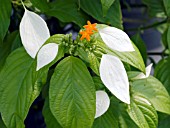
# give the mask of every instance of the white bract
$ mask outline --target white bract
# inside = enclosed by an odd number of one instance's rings
[[[25,8],[25,12],[20,24],[20,32],[21,38],[23,45],[25,48],[28,54],[34,59],[37,53],[40,48],[44,43],[50,36],[50,34],[47,26],[44,20],[38,15],[33,12],[31,12],[26,9]]]
[[[113,94],[120,100],[125,103],[130,104],[129,86],[129,83],[127,75],[123,64],[120,60],[120,59],[114,56],[106,54],[104,54],[101,59],[100,66],[100,75],[101,79],[104,84],[112,94]]]
[[[114,27],[108,27],[110,26],[106,27],[102,29],[99,30],[99,33],[102,39],[107,46],[113,50],[116,50],[122,52],[131,52],[136,50],[134,49],[130,39],[126,33],[119,29]]]
[[[50,33],[46,23],[40,16],[33,12],[29,11],[25,8],[25,12],[20,24],[20,34],[22,42],[23,45],[27,53],[28,53],[34,60],[37,54],[38,53],[37,61],[37,70],[48,64],[55,59],[56,56],[58,51],[58,45],[53,43],[46,45],[42,47],[42,46],[45,42],[50,36]],[[39,50],[40,52],[39,54],[38,52]],[[43,47],[42,48],[42,49],[39,48]]]
[[[95,118],[97,118],[104,114],[108,109],[110,104],[110,100],[106,92],[104,91],[96,91],[96,111]]]
[[[115,56],[107,54],[103,54],[101,59],[99,72],[100,70],[100,76],[103,83],[113,95],[114,95],[120,100],[125,103],[130,104],[129,84],[128,77],[126,71],[123,64],[119,58]],[[121,30],[114,27],[109,27],[109,26],[99,30],[99,33],[103,41],[110,49],[115,50],[121,52],[130,52],[135,51],[130,39],[126,33]]]
[[[56,56],[58,51],[58,45],[54,43],[51,43],[44,45],[40,50],[38,53],[37,58],[37,69],[35,70],[38,70],[48,64],[55,59]]]
[[[138,74],[136,77],[132,78],[133,80],[138,79],[143,79],[149,77],[152,67],[153,64],[152,63],[146,67],[146,74],[142,73]]]

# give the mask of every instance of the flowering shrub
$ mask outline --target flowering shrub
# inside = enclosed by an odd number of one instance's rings
[[[55,34],[51,36],[47,25],[43,18],[34,12],[27,10],[30,6],[26,4],[26,0],[22,5],[24,9],[24,14],[19,24],[19,30],[22,46],[17,46],[10,52],[11,45],[16,39],[9,39],[9,44],[4,43],[4,35],[1,34],[1,47],[7,49],[0,51],[2,58],[0,69],[0,110],[2,121],[1,127],[14,128],[25,128],[24,121],[26,118],[31,105],[38,96],[43,93],[44,104],[43,109],[43,115],[47,128],[100,128],[109,128],[113,127],[118,128],[128,127],[133,128],[157,128],[159,122],[158,118],[160,113],[168,114],[170,114],[170,97],[164,85],[156,78],[150,75],[152,63],[146,67],[141,54],[136,46],[122,29],[121,21],[114,23],[122,16],[116,14],[115,22],[111,22],[110,17],[109,8],[113,10],[116,9],[119,13],[121,8],[116,8],[119,4],[119,0],[104,0],[98,1],[93,6],[102,6],[102,14],[94,15],[92,10],[88,14],[97,19],[96,23],[92,23],[87,20],[87,25],[82,25],[81,18],[76,19],[77,15],[80,16],[84,15],[80,11],[75,14],[73,6],[78,5],[76,1],[56,1],[47,3],[45,0],[41,1],[32,0],[30,1],[39,11],[47,13],[51,16],[55,16],[62,21],[69,22],[71,21],[80,26],[81,28],[75,40],[73,40],[72,34]],[[54,13],[58,6],[63,7],[65,2],[74,13],[68,12],[64,12],[57,15]],[[93,4],[87,3],[83,4],[88,1],[83,0],[78,2],[82,9],[87,13],[88,4],[90,8]],[[6,0],[2,0],[3,6],[10,5],[10,1]],[[159,75],[157,67],[155,76]],[[65,13],[71,13],[72,15],[65,16]],[[14,6],[19,1],[13,1]],[[8,25],[5,29],[9,27],[7,22],[1,22]],[[108,19],[111,25],[106,24]],[[170,10],[167,6],[167,12]],[[0,28],[4,32],[3,28]]]

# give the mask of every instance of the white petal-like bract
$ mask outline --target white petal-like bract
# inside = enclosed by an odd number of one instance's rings
[[[22,42],[22,43],[28,54],[34,59],[37,53],[40,48],[50,36],[50,34],[47,26],[45,22],[40,16],[33,12],[29,11],[26,9],[25,8],[25,12],[20,24],[20,34]]]
[[[153,64],[152,63],[146,67],[146,76],[144,73],[140,73],[140,74],[133,78],[132,77],[133,80],[138,79],[143,79],[149,77],[152,67]]]
[[[58,44],[52,43],[48,43],[50,44],[47,44],[42,47],[38,53],[37,58],[37,68],[36,69],[37,71],[41,68],[53,61],[57,55],[58,51]]]
[[[129,86],[129,83],[127,75],[123,64],[120,60],[120,59],[114,56],[106,54],[104,54],[101,59],[100,66],[100,75],[101,79],[104,84],[112,94],[113,94],[120,100],[125,103],[130,104]]]
[[[101,91],[96,91],[96,111],[95,118],[99,117],[105,113],[108,109],[110,104],[110,100],[106,92],[104,91],[103,91],[99,90]]]
[[[102,39],[107,46],[113,50],[116,50],[122,52],[128,52],[135,51],[135,49],[134,49],[130,39],[128,35],[123,31],[117,28],[113,27],[106,27],[104,28],[100,30],[99,29],[99,33]]]

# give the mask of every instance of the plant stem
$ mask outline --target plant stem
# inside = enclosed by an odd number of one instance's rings
[[[150,55],[157,56],[168,56],[169,54],[162,52],[149,52],[146,54]]]
[[[133,31],[144,30],[148,29],[159,26],[160,25],[167,23],[168,19],[168,18],[160,22],[157,22],[153,24],[147,26],[136,28],[132,28],[125,30],[128,31]]]

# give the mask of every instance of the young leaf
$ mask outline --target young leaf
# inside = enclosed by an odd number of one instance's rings
[[[114,2],[116,0],[101,0],[102,7],[103,13],[104,18],[105,17],[109,9]]]
[[[130,39],[126,33],[121,30],[114,27],[106,27],[104,28],[99,30],[99,33],[103,41],[107,46],[113,50],[116,50],[120,52],[128,52],[135,51],[135,49],[134,49]]]
[[[98,58],[92,53],[89,53],[88,56],[90,67],[93,71],[95,73],[98,75],[99,75],[99,64],[100,66]]]
[[[169,97],[168,93],[160,81],[159,81],[155,78],[151,76],[150,75],[147,79],[143,79],[137,80],[133,82],[132,81],[132,86],[131,86],[135,93],[138,93],[143,96],[150,100],[150,101],[153,105],[156,110],[164,113],[170,114],[170,95]]]
[[[104,84],[112,94],[113,94],[120,100],[125,103],[130,104],[129,87],[129,83],[127,75],[124,67],[122,62],[117,57],[110,55],[104,54],[101,59],[100,66],[100,75],[101,79]]]
[[[47,71],[37,72],[36,71],[36,64],[34,60],[29,56],[23,48],[20,48],[10,54],[6,60],[6,62],[3,68],[0,73],[0,109],[2,116],[4,122],[7,127],[12,128],[17,128],[15,127],[23,128],[24,126],[24,120],[28,114],[29,108],[33,102],[37,97],[39,94],[41,90],[42,84],[45,82],[46,78]]]
[[[50,36],[50,34],[47,26],[44,20],[38,15],[33,12],[29,11],[26,9],[25,8],[25,12],[20,24],[20,33],[22,42],[24,47],[29,55],[34,59],[37,53],[40,48]]]
[[[130,116],[139,127],[140,128],[156,128],[158,124],[158,117],[156,111],[149,101],[145,98],[141,96],[137,95],[133,95],[133,97],[131,99],[131,103],[128,107],[128,113]]]
[[[50,44],[47,44],[42,47],[38,53],[37,58],[37,68],[36,69],[37,71],[41,68],[53,61],[57,55],[58,51],[58,44],[52,43],[48,43]]]
[[[106,92],[104,91],[96,91],[96,111],[95,118],[97,118],[104,114],[108,109],[110,104],[110,100]]]
[[[42,113],[43,113],[44,118],[47,128],[62,128],[56,119],[52,114],[49,106],[49,98],[47,98],[46,97],[45,102]]]
[[[93,82],[92,78],[85,65],[80,59],[70,56],[61,61],[60,62],[57,66],[55,70],[50,83],[49,94],[49,100],[51,112],[61,125],[63,127],[73,128],[78,127],[91,127],[93,123],[95,114],[96,107],[95,94],[95,86]]]
[[[0,8],[0,46],[3,42],[3,40],[7,32],[10,22],[11,8],[12,10],[11,5],[11,1],[9,0],[0,0],[1,7]]]

